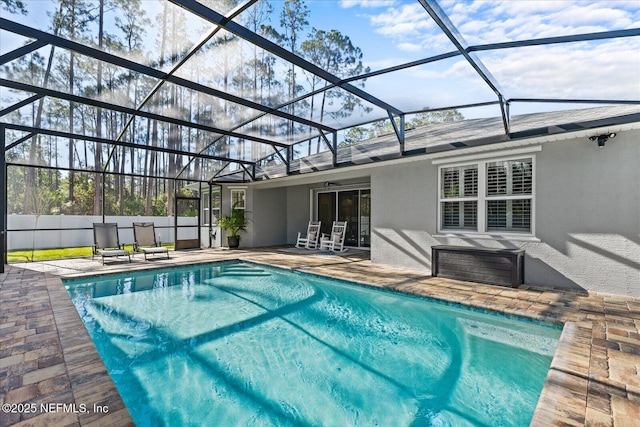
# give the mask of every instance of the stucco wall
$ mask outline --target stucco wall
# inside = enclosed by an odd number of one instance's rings
[[[537,228],[536,235],[542,242],[528,245],[527,280],[534,283],[551,283],[566,286],[577,286],[591,290],[640,296],[640,131],[621,132],[602,149],[596,148],[594,143],[581,139],[547,143],[538,157],[536,210]]]
[[[620,132],[601,149],[584,137],[543,143],[541,151],[532,152],[536,159],[535,182],[535,235],[527,237],[507,238],[468,235],[463,238],[437,233],[438,167],[429,159],[415,158],[401,164],[379,163],[363,169],[346,169],[263,183],[249,184],[247,190],[249,232],[243,235],[243,247],[253,247],[295,243],[297,232],[305,230],[309,218],[310,189],[322,187],[327,180],[340,186],[371,181],[372,199],[372,215],[371,258],[373,262],[419,269],[428,272],[431,267],[431,246],[435,244],[467,245],[497,248],[522,248],[526,250],[525,283],[540,284],[635,296],[640,297],[640,169],[640,130]],[[223,195],[223,212],[229,209],[224,200],[229,198]],[[460,160],[451,158],[451,164]]]
[[[431,264],[430,247],[438,242],[431,236],[436,232],[437,188],[437,167],[431,166],[430,162],[421,161],[394,166],[376,168],[371,175],[372,201],[371,256],[372,262],[383,263],[421,269],[430,269]]]
[[[620,133],[603,148],[599,149],[585,138],[544,143],[542,151],[536,153],[535,237],[527,239],[500,239],[443,237],[437,234],[437,166],[428,160],[399,165],[383,166],[372,170],[372,261],[414,268],[429,269],[431,265],[430,246],[436,244],[469,245],[491,247],[526,248],[525,282],[636,296],[640,296],[640,161],[640,131],[628,131]]]
[[[317,176],[304,176],[300,179],[303,183],[278,181],[254,184],[247,187],[247,216],[250,220],[247,233],[243,233],[241,237],[241,247],[256,247],[295,244],[298,232],[305,232],[310,218],[310,197],[312,189],[324,189],[327,177]],[[331,176],[332,189],[348,188],[354,186],[368,186],[369,180],[368,171],[355,173],[352,169],[345,171],[337,171]],[[223,201],[222,206],[223,212],[227,212],[230,208],[228,200],[230,188],[225,186],[223,190]]]
[[[241,185],[225,185],[221,186],[221,194],[220,215],[229,215],[231,212],[231,189],[245,189],[245,217],[247,220],[247,232],[240,232],[240,247],[248,248],[253,247],[254,226],[253,211],[253,188],[243,184]],[[222,247],[227,247],[227,232],[216,226],[216,239],[219,235],[219,242]]]
[[[272,189],[254,189],[252,193],[253,198],[252,203],[253,240],[252,243],[254,247],[281,245],[286,243],[287,217],[287,193],[286,188],[274,188]]]
[[[294,242],[298,231],[306,230],[306,226],[309,219],[309,191],[310,185],[291,185],[293,186],[269,187],[264,188],[252,186],[246,186],[246,217],[248,221],[246,233],[241,233],[241,247],[248,248],[281,245]],[[231,208],[230,203],[230,190],[239,186],[223,186],[222,203],[222,213],[229,213]],[[226,246],[226,238],[223,231],[222,246]]]
[[[287,220],[286,242],[292,244],[296,242],[298,232],[305,233],[309,219],[310,205],[310,185],[300,185],[287,188]]]

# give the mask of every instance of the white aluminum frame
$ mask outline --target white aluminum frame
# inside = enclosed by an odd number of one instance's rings
[[[437,231],[439,235],[449,235],[453,237],[463,237],[467,236],[489,238],[519,237],[530,238],[535,237],[536,189],[536,155],[531,152],[523,152],[518,154],[512,153],[508,156],[480,157],[474,160],[468,158],[464,161],[453,162],[446,164],[442,163],[438,166],[437,211]],[[530,158],[532,162],[532,190],[531,195],[521,195],[487,196],[487,164],[494,162],[520,160]],[[527,233],[514,231],[487,231],[487,200],[507,200],[509,199],[531,199],[531,231]],[[441,194],[442,178],[442,169],[452,167],[470,166],[471,165],[478,165],[478,197],[443,199]],[[447,201],[472,201],[477,199],[477,231],[461,229],[442,229],[442,202]]]

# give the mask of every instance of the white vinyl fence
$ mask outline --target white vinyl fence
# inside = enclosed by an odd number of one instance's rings
[[[8,250],[57,248],[91,246],[93,242],[93,222],[102,223],[102,216],[34,215],[20,215],[12,214],[7,216],[7,242]],[[119,230],[119,239],[121,244],[129,244],[134,243],[132,222],[154,222],[157,236],[164,243],[175,243],[174,222],[174,217],[132,216],[106,216],[104,223],[117,223]],[[197,228],[186,228],[180,230],[180,239],[197,238]],[[197,225],[197,217],[180,217],[179,225]]]

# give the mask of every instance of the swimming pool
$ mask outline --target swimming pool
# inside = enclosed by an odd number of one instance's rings
[[[137,426],[176,425],[431,425],[492,426],[529,425],[560,334],[560,328],[479,312],[418,298],[255,264],[232,262],[89,278],[64,283]]]

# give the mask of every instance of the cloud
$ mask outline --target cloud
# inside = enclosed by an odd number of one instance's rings
[[[399,43],[397,46],[398,49],[403,51],[410,52],[418,52],[422,50],[422,46],[418,44],[410,43]]]
[[[445,11],[468,43],[479,44],[586,33],[608,31],[634,27],[640,17],[640,11],[637,3],[629,2],[597,2],[581,0],[577,1],[498,1],[492,2],[476,1],[469,7],[463,7],[458,3],[443,3]]]
[[[473,45],[480,44],[616,30],[637,27],[640,21],[640,9],[635,1],[614,1],[610,2],[579,0],[565,1],[490,1],[476,0],[471,2],[441,2],[443,9],[466,42]],[[416,44],[425,47],[425,42],[434,37],[439,37],[442,33],[420,4],[416,2],[411,4],[392,4],[381,13],[368,15],[370,24],[377,33],[390,38],[397,44]],[[451,45],[440,38],[433,42],[427,43],[432,54],[442,53],[443,49],[449,49]],[[356,3],[360,6],[361,0],[342,0]]]
[[[638,64],[637,53],[640,48],[640,42],[631,43],[622,39],[606,42],[575,43],[562,45],[529,47],[480,55],[484,64],[501,84],[508,97],[547,98],[614,99],[640,99],[640,68]]]
[[[356,7],[367,8],[373,8],[388,7],[395,3],[395,0],[340,0],[340,7],[345,9],[350,8]]]
[[[640,99],[640,70],[637,53],[640,49],[640,42],[636,37],[601,41],[563,44],[481,52],[477,56],[503,87],[508,97],[589,98]],[[618,30],[638,27],[640,20],[640,8],[637,1],[593,1],[583,0],[561,1],[491,1],[476,0],[464,2],[441,2],[441,6],[463,38],[471,45]],[[379,14],[369,16],[370,23],[379,34],[389,38],[399,51],[418,52],[427,57],[454,50],[451,43],[419,4],[395,4]],[[428,68],[412,69],[412,75],[425,79],[446,77],[458,82],[474,78],[474,71],[464,60],[452,62],[444,61]]]
[[[476,52],[473,56],[479,59],[504,91],[506,98],[591,99],[640,99],[640,69],[637,53],[640,49],[640,40],[636,37],[618,39]],[[520,1],[507,0],[501,1],[470,0],[466,1],[441,1],[440,5],[466,42],[472,45],[608,31],[640,27],[640,8],[637,0],[592,1],[588,0]],[[496,100],[496,96],[471,65],[461,56],[367,79],[367,89],[404,110],[423,106],[438,107]],[[397,1],[378,9],[359,10],[360,16],[366,18],[375,32],[386,38],[395,49],[394,53],[371,63],[374,70],[402,63],[403,53],[410,60],[429,57],[456,49],[418,2],[412,3]],[[544,104],[553,109],[561,109],[565,104]],[[352,6],[365,7],[360,1],[352,1]]]
[[[422,6],[418,3],[412,4],[405,4],[398,8],[387,8],[384,13],[369,16],[371,24],[379,34],[399,39],[409,36],[414,36],[426,31],[428,32],[436,29],[435,25]]]

